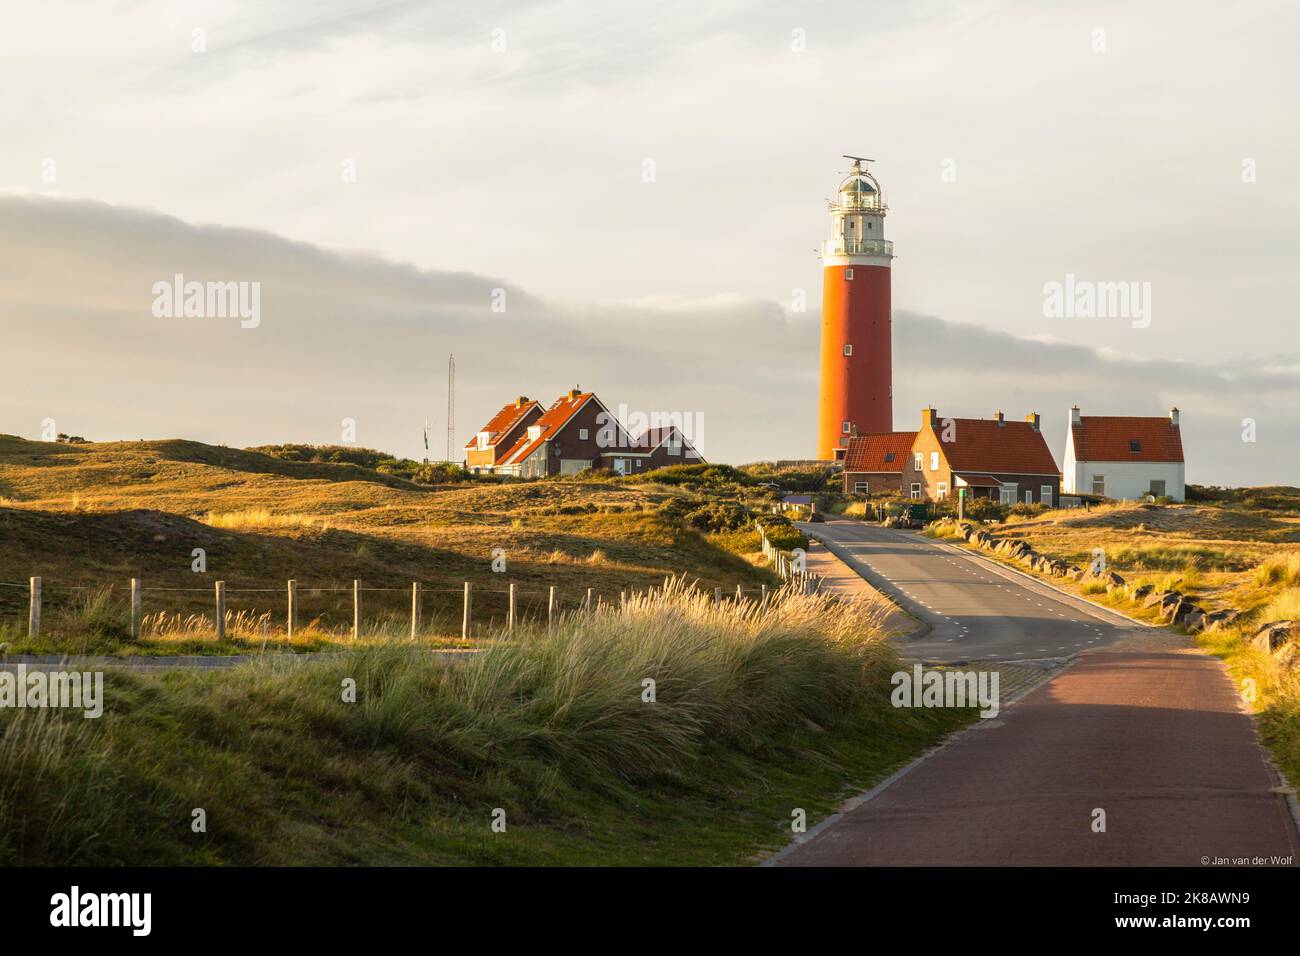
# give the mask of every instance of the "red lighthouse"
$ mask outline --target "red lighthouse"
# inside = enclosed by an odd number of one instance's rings
[[[832,226],[831,237],[822,243],[823,277],[819,408],[817,446],[819,459],[832,460],[842,455],[850,435],[892,431],[891,280],[892,243],[884,239],[884,220],[887,209],[879,183],[864,165],[872,160],[848,156],[853,162],[852,171],[840,186],[836,199],[830,203]]]

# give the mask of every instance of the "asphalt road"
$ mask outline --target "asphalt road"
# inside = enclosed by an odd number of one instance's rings
[[[970,660],[972,671],[1008,660],[1077,653],[1076,662],[993,719],[983,720],[820,825],[770,862],[793,866],[928,865],[1295,866],[1300,847],[1293,810],[1222,665],[1167,629],[1120,625],[1030,580],[912,533],[836,521],[810,527],[934,629],[900,648],[904,654],[951,662]]]
[[[877,588],[895,599],[930,627],[916,638],[898,642],[905,656],[940,662],[967,660],[1010,661],[1068,657],[1090,648],[1104,646],[1141,627],[1132,622],[951,545],[910,532],[887,529],[850,520],[832,520],[819,524],[801,524]]]

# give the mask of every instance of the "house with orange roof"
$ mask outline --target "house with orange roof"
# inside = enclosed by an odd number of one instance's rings
[[[993,419],[941,418],[935,408],[922,409],[921,424],[900,477],[904,493],[914,499],[942,500],[965,492],[966,498],[989,498],[1005,504],[1024,503],[1058,504],[1062,476],[1042,433],[1040,414],[1032,413],[1023,421],[1007,420],[999,410]]]
[[[540,402],[521,396],[513,402],[503,406],[489,422],[467,442],[464,448],[466,468],[475,473],[493,473],[500,464],[506,452],[515,446],[528,427],[540,418],[544,411]]]
[[[886,432],[851,436],[848,441],[843,458],[843,490],[845,494],[868,495],[899,494],[902,490],[902,474],[917,436],[917,432]]]
[[[1116,499],[1136,500],[1150,495],[1180,501],[1185,500],[1185,467],[1178,408],[1172,408],[1167,416],[1142,417],[1124,416],[1083,416],[1077,404],[1071,407],[1064,460],[1063,493],[1070,495],[1091,495]]]
[[[507,415],[508,405],[475,438],[480,440],[485,432],[492,433],[495,422],[503,438],[493,447],[493,461],[476,467],[467,455],[467,465],[471,470],[522,477],[574,474],[589,469],[604,469],[619,474],[640,474],[671,463],[696,463],[704,461],[676,425],[650,428],[634,438],[595,394],[574,387],[537,414],[516,420]]]

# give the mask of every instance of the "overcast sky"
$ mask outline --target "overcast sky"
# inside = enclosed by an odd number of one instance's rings
[[[889,201],[894,270],[896,426],[912,426],[926,401],[957,417],[1040,411],[1059,462],[1069,403],[1095,414],[1160,414],[1182,407],[1191,482],[1295,484],[1300,455],[1300,269],[1300,125],[1295,121],[1300,15],[1284,2],[1211,3],[660,3],[0,3],[0,345],[9,355],[0,402],[0,431],[38,437],[44,417],[94,439],[181,436],[236,445],[278,441],[338,442],[342,417],[356,418],[359,442],[416,457],[425,415],[445,445],[445,356],[457,352],[459,440],[516,393],[549,400],[573,383],[595,389],[609,404],[702,415],[704,455],[734,462],[814,453],[820,265],[814,253],[846,152],[872,156]],[[179,271],[189,279],[261,282],[262,324],[154,317],[151,285]],[[1151,283],[1150,326],[1119,318],[1045,318],[1043,285],[1066,278]],[[1243,418],[1257,421],[1257,442],[1241,441]],[[491,311],[496,288],[507,289],[505,313]]]

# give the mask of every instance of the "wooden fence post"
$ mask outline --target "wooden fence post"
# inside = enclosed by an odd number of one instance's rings
[[[224,581],[216,581],[215,586],[216,636],[218,641],[224,640],[225,636],[226,601],[226,589]]]
[[[42,593],[42,578],[34,575],[30,580],[29,609],[29,623],[28,634],[29,638],[36,638],[40,633]]]
[[[517,607],[517,584],[512,581],[509,585],[508,596],[508,606],[507,633],[512,636],[515,630]]]
[[[355,641],[359,639],[361,628],[361,617],[362,613],[361,602],[361,581],[358,579],[354,579],[353,586],[353,602],[354,608],[352,632],[352,639]]]
[[[721,607],[721,587],[715,587],[715,607]]]
[[[287,581],[288,600],[287,621],[287,635],[291,639],[297,628],[297,614],[298,610],[297,587],[296,579]]]
[[[412,641],[416,640],[421,618],[420,582],[413,582],[412,586],[411,625],[410,637]]]
[[[588,613],[595,613],[595,606],[593,602],[594,590],[593,588],[589,587],[586,593],[586,605]]]
[[[141,578],[131,578],[131,637],[138,641],[141,637],[142,612],[141,601]]]
[[[462,628],[462,638],[467,640],[470,636],[471,630],[471,621],[472,587],[471,582],[467,581],[464,584],[463,615]]]
[[[626,590],[620,590],[620,611],[625,611],[627,606],[627,594]]]
[[[768,586],[765,584],[761,584],[761,594],[760,607],[762,610],[766,610],[769,595],[768,590]]]
[[[548,631],[553,628],[556,608],[556,586],[550,586],[548,596],[547,621],[547,625]]]
[[[736,590],[736,599],[737,603],[743,602],[743,591],[742,586],[738,584]]]

